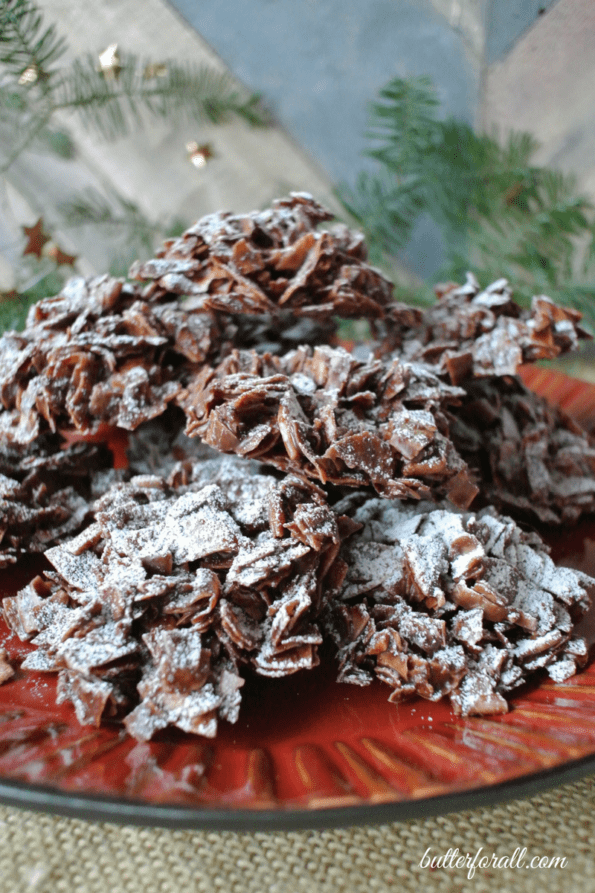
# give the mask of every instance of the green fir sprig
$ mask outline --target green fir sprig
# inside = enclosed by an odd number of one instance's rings
[[[369,239],[373,259],[378,263],[403,254],[420,214],[428,214],[439,227],[445,246],[446,262],[438,278],[460,280],[468,269],[474,269],[485,284],[502,276],[509,278],[521,303],[527,303],[534,294],[546,293],[559,302],[573,305],[584,313],[586,322],[595,328],[595,209],[590,199],[578,192],[575,177],[536,165],[533,159],[539,143],[529,134],[512,132],[503,143],[493,135],[475,132],[467,123],[439,116],[439,101],[429,78],[396,79],[385,87],[371,106],[368,155],[377,162],[377,170],[360,174],[353,187],[342,186],[339,194],[348,210],[358,219]]]
[[[239,89],[237,84],[227,72],[219,72],[209,67],[170,61],[162,66],[163,74],[147,77],[145,73],[151,65],[133,54],[121,54],[121,66],[117,78],[107,78],[97,69],[96,60],[91,56],[75,60],[68,68],[58,72],[52,82],[52,112],[59,111],[73,112],[80,116],[87,127],[95,129],[101,137],[110,140],[127,136],[132,130],[144,126],[144,115],[168,120],[174,123],[197,122],[219,124],[236,115],[252,125],[265,124],[265,116],[258,96]]]
[[[151,255],[157,242],[163,239],[181,235],[188,226],[188,222],[174,218],[168,221],[151,221],[142,211],[137,204],[114,191],[107,196],[89,187],[73,199],[62,204],[59,209],[62,216],[62,227],[68,231],[90,226],[101,231],[107,239],[115,238],[121,246],[112,259],[109,272],[116,276],[125,276],[134,259]]]
[[[66,49],[66,40],[58,35],[54,25],[44,26],[42,15],[36,5],[28,0],[4,0],[0,5],[0,63],[8,75],[18,82],[28,68],[34,68],[37,76],[36,81],[44,90],[51,75],[51,68],[62,56]]]
[[[172,124],[222,124],[234,116],[251,126],[267,125],[270,119],[258,96],[242,87],[228,73],[209,66],[168,59],[157,64],[130,53],[118,53],[113,67],[105,69],[91,54],[64,63],[67,43],[54,24],[46,24],[35,0],[0,0],[0,175],[6,176],[15,162],[27,151],[51,153],[67,160],[76,157],[76,146],[65,125],[69,116],[80,118],[86,129],[106,140],[116,140],[149,124],[152,119],[165,119]],[[118,233],[118,249],[111,265],[113,274],[124,275],[133,257],[150,255],[162,237],[180,230],[177,222],[151,222],[136,204],[113,190],[103,195],[96,191],[87,191],[64,205],[50,222],[46,208],[37,208],[51,231],[74,231],[83,226],[99,227],[107,234]],[[23,258],[15,290],[0,296],[0,329],[22,325],[29,305],[38,298],[58,291],[71,270],[42,256]]]
[[[260,103],[259,96],[244,89],[229,74],[207,66],[169,60],[157,66],[133,54],[122,54],[116,70],[108,75],[97,63],[97,59],[88,54],[65,65],[58,64],[66,49],[66,41],[57,33],[55,25],[45,26],[40,12],[33,0],[0,0],[0,123],[18,124],[19,139],[4,148],[0,171],[6,172],[18,157],[47,131],[57,113],[68,113],[79,116],[87,128],[92,128],[104,139],[120,138],[144,125],[147,117],[166,118],[173,123],[191,122],[220,124],[235,115],[251,125],[267,124],[267,115]]]

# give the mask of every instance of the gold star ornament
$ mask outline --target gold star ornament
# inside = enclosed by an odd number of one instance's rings
[[[39,70],[36,64],[31,64],[24,70],[18,79],[18,84],[21,86],[31,86],[39,79]]]
[[[99,54],[99,70],[103,75],[106,80],[117,80],[122,69],[121,61],[117,43],[112,43],[103,52]]]
[[[203,168],[214,155],[211,144],[205,144],[199,145],[197,142],[194,141],[187,143],[186,148],[190,163],[197,168]]]
[[[166,77],[168,74],[168,66],[164,63],[148,63],[143,70],[143,78],[147,80]]]

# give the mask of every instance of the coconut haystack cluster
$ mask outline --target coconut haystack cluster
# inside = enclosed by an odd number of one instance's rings
[[[204,218],[147,262],[134,264],[128,282],[111,278],[72,279],[58,296],[40,301],[31,309],[25,329],[0,338],[0,566],[8,567],[32,552],[43,552],[51,567],[16,595],[3,599],[3,614],[11,630],[34,645],[21,668],[58,674],[58,702],[71,701],[81,724],[120,720],[132,736],[145,741],[166,726],[214,737],[219,719],[237,720],[243,688],[255,674],[279,677],[316,667],[323,642],[335,649],[339,681],[366,686],[376,677],[391,687],[390,701],[416,695],[434,701],[447,696],[458,715],[506,712],[506,694],[542,668],[557,682],[569,677],[587,660],[587,644],[572,631],[589,606],[593,581],[581,572],[555,567],[542,540],[499,511],[525,522],[568,523],[595,509],[595,444],[575,423],[525,388],[516,374],[521,364],[575,349],[583,335],[579,314],[538,296],[529,311],[516,305],[505,279],[482,289],[471,274],[464,285],[440,286],[436,306],[423,312],[394,301],[390,282],[367,262],[363,238],[341,225],[328,227],[329,213],[306,194],[293,194],[265,211],[242,215],[219,213]],[[338,343],[337,320],[367,319],[375,339],[367,351],[348,352]],[[115,470],[107,442],[114,427],[129,432],[128,468]]]

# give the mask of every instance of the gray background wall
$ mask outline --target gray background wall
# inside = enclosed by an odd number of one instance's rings
[[[553,0],[296,0],[170,0],[174,8],[192,25],[243,82],[263,94],[276,119],[335,183],[354,181],[358,171],[373,166],[363,155],[369,103],[389,80],[396,76],[429,75],[436,85],[444,113],[478,124],[483,116],[483,89],[487,67],[505,56],[533,23],[553,4]],[[439,232],[430,220],[420,220],[404,259],[417,275],[430,276],[440,267],[443,255]]]

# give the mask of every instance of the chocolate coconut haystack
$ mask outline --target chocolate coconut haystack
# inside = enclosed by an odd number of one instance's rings
[[[401,358],[429,363],[441,374],[449,377],[453,384],[460,384],[474,377],[515,375],[522,364],[542,359],[553,359],[561,354],[578,348],[580,338],[590,337],[579,325],[581,314],[573,309],[557,307],[547,296],[534,296],[530,311],[524,310],[514,302],[512,289],[506,279],[499,279],[482,290],[474,274],[468,273],[465,285],[452,283],[436,287],[437,304],[425,311],[419,325],[406,328],[400,323],[388,327],[384,350],[394,347]]]
[[[246,667],[263,676],[283,676],[315,666],[325,636],[337,644],[341,681],[367,685],[375,675],[392,686],[391,701],[413,693],[435,700],[447,694],[458,713],[494,713],[508,709],[503,695],[538,668],[546,667],[554,679],[567,678],[586,658],[585,642],[572,636],[573,620],[586,610],[589,579],[578,572],[556,568],[538,538],[523,534],[512,521],[487,512],[477,517],[421,503],[414,506],[353,492],[331,508],[322,490],[290,475],[280,480],[236,457],[187,458],[174,465],[166,477],[145,474],[115,485],[94,504],[95,521],[75,538],[45,552],[54,569],[2,604],[10,629],[37,646],[21,665],[26,669],[59,673],[59,701],[71,701],[81,723],[99,724],[102,718],[121,718],[131,735],[144,741],[169,724],[204,736],[214,736],[219,718],[236,721]]]
[[[458,451],[481,482],[482,496],[484,501],[519,518],[544,524],[576,523],[581,516],[595,511],[595,440],[567,415],[528,389],[518,377],[487,378],[466,383],[466,396],[451,416],[450,433]]]
[[[322,635],[317,622],[323,598],[323,584],[339,551],[343,520],[331,511],[319,489],[289,475],[280,482],[255,470],[251,463],[222,457],[177,465],[170,474],[170,483],[158,475],[139,476],[115,486],[95,504],[95,522],[75,538],[45,552],[55,571],[37,578],[17,596],[3,600],[4,617],[22,639],[31,639],[37,647],[23,662],[23,668],[59,672],[59,700],[72,700],[80,722],[98,724],[102,716],[124,716],[127,729],[137,738],[146,739],[167,724],[210,737],[215,734],[218,715],[234,722],[239,708],[240,666],[251,666],[261,675],[278,676],[315,666]]]
[[[572,635],[574,620],[587,609],[595,581],[580,572],[556,567],[538,536],[523,533],[511,519],[498,516],[492,508],[476,514],[458,513],[427,503],[409,505],[352,494],[334,508],[345,512],[363,528],[346,542],[339,557],[346,569],[344,583],[330,596],[324,626],[337,644],[340,665],[339,680],[367,685],[375,675],[392,687],[391,702],[416,693],[432,701],[448,695],[456,714],[504,713],[509,709],[503,695],[518,685],[531,672],[544,666],[555,681],[565,679],[587,660],[585,640]]]
[[[213,315],[188,313],[178,301],[150,305],[143,300],[141,288],[104,276],[88,280],[76,278],[69,282],[58,296],[40,301],[31,309],[24,332],[9,332],[0,337],[0,436],[8,443],[28,444],[47,430],[72,429],[84,433],[92,433],[105,424],[132,430],[145,421],[162,414],[181,388],[185,366],[205,363],[209,358],[218,356],[225,337],[220,325]]]
[[[362,235],[352,232],[340,223],[331,230],[317,230],[318,224],[331,220],[333,215],[306,194],[293,193],[290,198],[274,201],[270,210],[242,215],[218,213],[202,218],[178,239],[168,241],[155,259],[134,264],[130,272],[133,278],[153,282],[146,294],[150,300],[169,294],[190,296],[190,308],[233,314],[277,317],[281,311],[289,311],[294,320],[304,317],[323,322],[334,318],[401,319],[405,325],[416,325],[421,317],[418,310],[393,302],[391,284],[380,272],[366,263],[367,252]]]
[[[24,330],[0,338],[0,530],[4,565],[26,551],[44,551],[53,568],[2,605],[10,629],[36,646],[22,667],[59,674],[59,699],[72,702],[81,723],[120,719],[132,735],[144,741],[166,725],[212,737],[219,718],[236,721],[242,686],[251,673],[280,677],[315,666],[323,640],[335,642],[342,681],[366,684],[376,676],[392,686],[391,701],[413,694],[434,700],[446,695],[461,714],[502,712],[507,692],[542,667],[557,681],[568,677],[586,660],[586,644],[571,631],[586,607],[593,582],[580,573],[554,567],[543,544],[491,510],[461,511],[485,503],[547,522],[572,520],[595,507],[595,447],[581,430],[524,389],[514,375],[520,363],[572,349],[581,335],[578,315],[538,297],[530,314],[518,309],[504,280],[482,291],[471,276],[465,286],[442,289],[439,305],[425,313],[393,302],[391,284],[367,262],[362,238],[341,227],[318,230],[331,216],[308,196],[297,193],[266,211],[240,216],[210,215],[131,273],[146,283],[126,283],[107,277],[71,281],[59,296],[37,303]],[[367,318],[384,342],[385,353],[360,360],[334,344],[335,316]],[[131,434],[128,469],[114,473],[104,448],[80,443],[61,449],[61,430],[100,436],[106,425],[126,428]]]
[[[325,483],[358,487],[371,486],[384,497],[404,499],[447,494],[454,504],[467,507],[479,491],[450,441],[443,408],[459,401],[465,392],[444,383],[426,367],[394,361],[388,364],[377,361],[361,362],[341,348],[302,348],[280,357],[237,350],[215,369],[205,368],[189,384],[178,399],[188,418],[186,434],[199,436],[215,449],[257,459],[290,473],[298,473]]]

